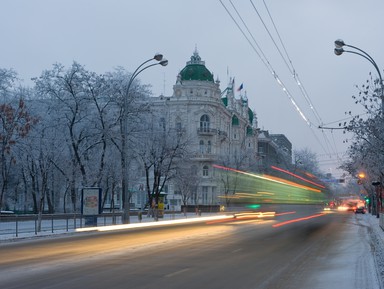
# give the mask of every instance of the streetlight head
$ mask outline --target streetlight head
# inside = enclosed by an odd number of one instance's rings
[[[339,56],[344,52],[343,48],[336,48],[335,47],[334,52],[337,56]]]
[[[168,60],[165,59],[159,62],[159,64],[163,66],[167,66],[168,64]]]
[[[334,43],[336,48],[342,48],[345,44],[343,40],[341,39],[337,39]]]
[[[161,61],[163,59],[163,55],[158,53],[152,58],[155,59],[157,61]]]

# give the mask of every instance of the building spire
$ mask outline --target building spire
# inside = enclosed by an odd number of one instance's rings
[[[197,48],[197,45],[195,45],[195,49],[192,56],[191,55],[190,61],[187,62],[187,65],[192,64],[196,64],[205,65],[205,61],[202,61],[200,56],[199,55]]]

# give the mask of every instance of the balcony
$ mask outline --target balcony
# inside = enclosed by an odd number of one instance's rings
[[[217,157],[215,154],[209,153],[197,153],[192,156],[193,161],[194,160],[199,161],[214,161],[218,158]]]
[[[200,135],[208,135],[212,136],[216,134],[217,134],[217,129],[208,128],[204,127],[200,128],[197,128],[197,133]]]

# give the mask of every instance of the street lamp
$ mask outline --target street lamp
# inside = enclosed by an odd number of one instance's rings
[[[338,56],[342,55],[345,52],[359,55],[369,61],[375,68],[379,76],[380,86],[381,109],[382,114],[384,117],[384,86],[383,81],[380,70],[378,66],[372,57],[367,53],[361,49],[357,47],[350,45],[345,44],[344,40],[338,39],[334,42],[335,46],[334,53]],[[348,47],[356,50],[358,51],[348,50],[344,50],[343,47]]]
[[[164,59],[162,54],[156,54],[154,57],[147,60],[140,64],[132,74],[129,80],[126,91],[123,101],[123,108],[124,106],[122,123],[123,127],[122,140],[122,188],[123,208],[122,223],[129,223],[130,212],[130,206],[128,186],[128,155],[127,151],[128,147],[127,143],[128,127],[128,103],[127,99],[129,96],[130,89],[133,82],[136,77],[143,71],[153,66],[158,65],[165,66],[168,64],[168,60]],[[147,64],[152,61],[158,61],[151,64]]]

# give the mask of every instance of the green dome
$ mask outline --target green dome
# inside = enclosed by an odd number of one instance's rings
[[[209,81],[214,82],[213,74],[205,67],[205,62],[200,60],[201,59],[197,51],[196,50],[192,56],[191,55],[191,60],[187,62],[187,65],[181,70],[180,75],[181,81],[186,80],[187,80]]]

